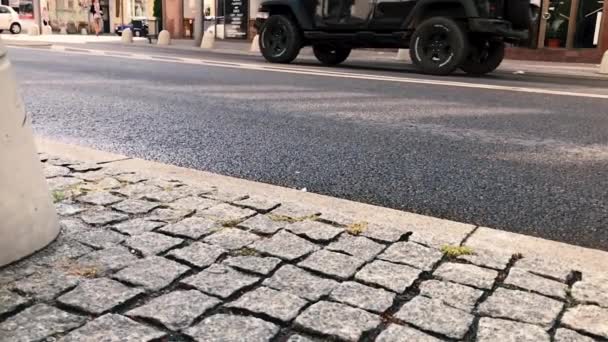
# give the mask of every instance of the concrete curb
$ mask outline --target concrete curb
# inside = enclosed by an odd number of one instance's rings
[[[32,47],[50,47],[54,44],[45,42],[25,41],[8,41],[4,40],[3,42],[5,46],[9,46]]]
[[[40,152],[64,158],[88,162],[105,163],[109,166],[158,177],[178,177],[189,184],[215,185],[224,189],[245,192],[255,196],[268,196],[284,202],[296,202],[326,212],[328,207],[339,216],[351,218],[354,223],[364,221],[395,226],[405,226],[432,245],[457,244],[466,239],[466,245],[478,249],[516,253],[543,259],[585,272],[600,273],[608,272],[608,252],[601,251],[484,227],[476,227],[472,225],[375,206],[287,188],[191,169],[146,160],[131,158],[121,155],[63,143],[44,138],[37,138],[36,143]]]

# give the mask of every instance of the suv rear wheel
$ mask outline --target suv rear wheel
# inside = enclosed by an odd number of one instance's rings
[[[328,44],[320,44],[316,45],[313,45],[313,52],[315,56],[322,64],[329,65],[336,65],[341,63],[345,61],[348,57],[351,51],[351,48],[338,47]]]
[[[417,67],[425,73],[437,75],[446,75],[451,73],[459,67],[464,61],[468,55],[469,48],[467,36],[464,28],[452,19],[443,17],[433,17],[420,24],[414,32],[411,38],[410,47],[410,55],[412,60]]]
[[[259,43],[261,53],[267,61],[274,63],[291,63],[297,56],[302,46],[302,36],[298,27],[294,21],[288,17],[283,15],[271,15],[261,28]]]
[[[474,75],[482,75],[494,71],[501,63],[504,58],[505,50],[505,46],[504,42],[491,40],[487,38],[474,38],[472,41],[472,45],[470,54],[460,67],[466,73]]]

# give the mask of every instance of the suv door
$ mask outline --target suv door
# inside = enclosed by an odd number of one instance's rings
[[[8,8],[4,7],[5,6],[0,6],[0,29],[4,30],[10,28],[11,20],[12,15]]]
[[[333,31],[363,29],[367,28],[370,19],[373,12],[374,4],[374,0],[317,0],[316,8],[315,23],[316,27],[328,29]]]
[[[377,1],[374,13],[369,26],[374,30],[396,30],[400,28],[402,23],[411,11],[416,3],[416,0],[377,0]]]

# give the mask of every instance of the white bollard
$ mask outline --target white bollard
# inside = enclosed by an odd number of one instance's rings
[[[608,51],[607,49],[604,53],[600,66],[599,73],[602,74],[608,74]]]
[[[213,27],[209,27],[205,32],[201,43],[201,48],[204,49],[213,49],[215,41],[215,31]]]
[[[3,108],[0,120],[0,167],[0,267],[20,259],[46,246],[58,235],[60,229],[57,216],[35,147],[30,118],[26,117],[23,105],[4,45],[0,41],[0,98]]]
[[[127,28],[122,31],[121,38],[122,43],[132,43],[133,41],[133,34],[130,28]]]
[[[259,43],[259,36],[260,35],[256,34],[253,39],[251,44],[250,51],[251,52],[260,52]]]
[[[81,31],[81,35],[88,35],[88,32],[86,28],[82,28]]]
[[[45,35],[51,35],[53,34],[51,26],[45,25],[47,26],[43,26],[42,30],[42,34]]]
[[[34,24],[35,25],[30,26],[28,30],[28,34],[31,36],[38,36],[40,33],[39,28],[38,26]]]
[[[171,43],[171,39],[170,34],[167,30],[163,30],[158,34],[157,45],[170,45]]]
[[[409,50],[407,49],[398,49],[398,51],[396,59],[398,60],[405,61],[409,61],[410,57],[409,59],[408,53],[409,55]]]
[[[65,27],[61,27],[60,30],[60,34],[63,35],[67,35],[67,28]]]

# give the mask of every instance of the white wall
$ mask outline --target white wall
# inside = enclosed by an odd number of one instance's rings
[[[249,5],[249,15],[250,19],[255,19],[257,12],[259,6],[261,2],[261,0],[250,0]]]

